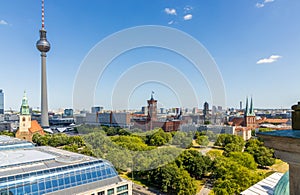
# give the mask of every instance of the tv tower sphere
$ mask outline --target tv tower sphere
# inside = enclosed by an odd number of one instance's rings
[[[48,52],[50,49],[50,43],[47,41],[46,36],[46,30],[42,29],[40,31],[40,38],[37,42],[36,45],[37,49],[41,52]]]

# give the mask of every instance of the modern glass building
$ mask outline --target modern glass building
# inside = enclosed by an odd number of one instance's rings
[[[16,138],[10,137],[11,136],[0,135],[0,151],[5,150],[9,150],[18,149],[23,148],[21,149],[27,148],[31,148],[35,146],[30,142]],[[1,157],[1,152],[0,155]],[[0,161],[1,163],[1,159]]]
[[[110,195],[108,194],[121,195],[132,195],[132,183],[119,177],[112,164],[108,161],[66,151],[46,146],[42,147],[35,147],[26,149],[8,150],[4,150],[0,151],[0,195],[19,195],[23,194],[32,195],[36,195],[45,194],[50,195],[71,194]]]
[[[0,89],[0,114],[4,114],[4,94],[2,89]]]

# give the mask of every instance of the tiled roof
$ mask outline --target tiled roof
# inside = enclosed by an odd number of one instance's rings
[[[269,118],[264,118],[260,120],[259,119],[258,123],[266,123],[279,124],[283,124],[287,123],[289,119],[275,119],[271,118],[273,119]]]
[[[38,123],[36,120],[32,120],[31,123],[31,128],[29,128],[29,131],[32,133],[34,133],[42,131],[44,134],[43,129]]]
[[[240,117],[236,117],[234,118],[229,122],[232,122],[232,125],[235,126],[242,126],[244,122],[244,118]]]

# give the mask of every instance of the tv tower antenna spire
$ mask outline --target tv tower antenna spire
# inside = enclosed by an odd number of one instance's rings
[[[42,29],[44,29],[44,0],[42,0]]]

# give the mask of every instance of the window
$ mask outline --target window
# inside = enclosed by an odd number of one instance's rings
[[[111,189],[107,190],[107,195],[111,195],[114,194],[114,189]]]
[[[98,191],[97,195],[105,195],[105,192],[103,191],[99,192]]]
[[[24,118],[23,116],[22,121],[25,122],[26,120],[25,116]]]
[[[117,195],[128,195],[128,192],[124,192],[119,194]]]
[[[117,192],[120,192],[128,189],[128,184],[125,185],[117,187]]]

